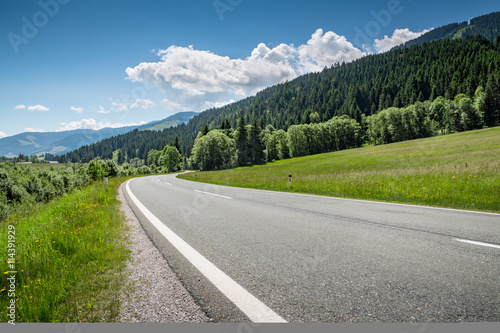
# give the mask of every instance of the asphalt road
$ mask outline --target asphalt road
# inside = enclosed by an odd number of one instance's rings
[[[315,322],[500,322],[500,215],[341,199],[224,187],[185,181],[169,175],[134,179],[127,183],[127,200],[150,236],[184,284],[208,315],[218,322],[262,321]],[[180,245],[165,239],[165,232],[171,232],[182,239],[186,244]],[[262,302],[264,315],[252,313],[252,305]],[[169,229],[163,233],[150,221],[155,218]],[[210,274],[202,273],[196,265],[206,266]],[[197,254],[181,254],[182,246]],[[213,282],[223,274],[227,279]]]

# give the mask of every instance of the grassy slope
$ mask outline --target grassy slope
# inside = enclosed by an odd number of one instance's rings
[[[33,207],[29,213],[12,216],[4,223],[0,223],[0,255],[2,259],[0,263],[0,307],[5,310],[9,301],[7,279],[7,259],[8,225],[14,225],[16,245],[16,322],[90,322],[113,321],[119,310],[118,294],[125,282],[122,274],[129,252],[126,242],[126,228],[117,197],[117,190],[123,180],[111,179],[108,193],[101,182],[93,184],[46,204]],[[0,322],[7,322],[6,311],[1,311]]]
[[[305,193],[339,197],[406,203],[463,209],[500,212],[500,128],[487,129],[379,146],[375,146],[279,161],[260,166],[248,167],[220,171],[196,173],[198,181],[226,185],[269,190]],[[293,189],[288,189],[288,174],[293,174]],[[194,179],[195,173],[180,176],[186,179]]]

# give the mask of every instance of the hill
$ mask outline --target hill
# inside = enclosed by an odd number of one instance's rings
[[[192,118],[199,113],[197,112],[181,112],[160,121],[156,124],[150,127],[147,127],[146,130],[161,131],[165,129],[178,126],[178,125],[188,123],[191,118]]]
[[[399,47],[409,47],[437,40],[450,39],[463,39],[469,36],[480,35],[493,42],[500,34],[500,12],[496,12],[486,15],[485,15],[465,21],[461,23],[454,23],[433,30],[413,40],[412,39]]]
[[[368,200],[385,201],[474,210],[482,210],[500,212],[500,198],[499,194],[500,182],[500,162],[497,158],[500,154],[500,127],[384,145],[367,147],[283,160],[259,166],[237,168],[228,170],[190,173],[183,174],[180,178],[215,184],[278,191],[283,191]],[[288,174],[293,176],[293,189],[288,188]]]
[[[369,116],[392,106],[405,107],[419,101],[433,100],[440,95],[450,100],[460,93],[473,97],[478,86],[482,86],[500,97],[500,50],[499,46],[484,38],[477,36],[464,39],[442,40],[402,49],[397,49],[381,54],[367,56],[351,63],[335,65],[319,73],[307,74],[289,82],[282,83],[264,90],[254,96],[221,108],[207,110],[193,117],[188,124],[154,133],[134,132],[109,139],[94,145],[87,146],[58,158],[60,162],[71,161],[87,161],[95,156],[111,159],[113,150],[125,149],[129,158],[138,158],[146,160],[149,149],[160,149],[166,144],[173,142],[177,136],[185,156],[189,156],[196,136],[206,123],[211,128],[219,128],[223,122],[234,128],[242,115],[248,125],[255,121],[262,125],[272,124],[276,129],[287,129],[290,125],[325,121],[335,116],[346,115],[361,122],[363,114]]]

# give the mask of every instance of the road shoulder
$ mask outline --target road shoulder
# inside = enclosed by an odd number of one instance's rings
[[[122,202],[121,209],[125,215],[130,229],[129,234],[129,241],[132,259],[127,263],[127,271],[130,287],[126,288],[122,296],[122,308],[119,318],[120,322],[178,323],[188,322],[195,323],[211,322],[209,317],[204,313],[178,279],[160,252],[151,241],[128,204],[124,194],[124,184],[120,187],[118,199]]]

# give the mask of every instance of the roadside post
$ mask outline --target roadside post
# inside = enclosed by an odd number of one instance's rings
[[[292,188],[292,175],[289,175],[289,188]]]
[[[108,175],[106,174],[105,173],[104,180],[105,191],[108,191]]]

